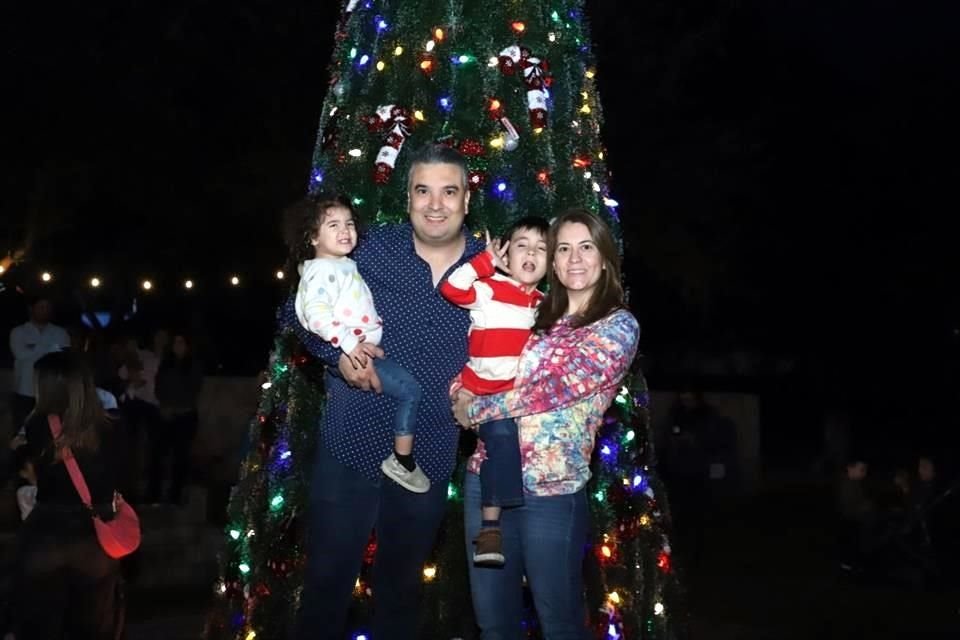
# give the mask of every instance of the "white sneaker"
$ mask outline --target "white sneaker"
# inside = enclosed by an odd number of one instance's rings
[[[429,490],[431,485],[430,481],[417,465],[413,471],[408,471],[397,459],[394,453],[392,454],[382,462],[381,469],[385,475],[403,487],[412,492],[419,493],[425,493]]]

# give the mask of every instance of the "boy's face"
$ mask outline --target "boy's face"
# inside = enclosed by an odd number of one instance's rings
[[[533,289],[545,275],[547,267],[547,247],[546,240],[539,230],[522,228],[517,230],[512,234],[506,256],[505,262],[511,276],[529,289]]]

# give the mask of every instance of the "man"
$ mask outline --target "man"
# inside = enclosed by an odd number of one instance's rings
[[[51,323],[53,310],[51,302],[46,298],[41,296],[32,300],[28,307],[29,321],[12,329],[9,336],[10,348],[14,358],[13,392],[11,398],[11,412],[14,432],[20,429],[35,403],[33,372],[34,363],[41,357],[48,353],[61,350],[70,346],[69,334],[61,327]]]
[[[312,640],[342,638],[348,607],[371,529],[377,530],[378,547],[374,568],[375,616],[372,637],[405,640],[416,636],[422,569],[444,516],[449,478],[454,468],[459,431],[454,422],[447,393],[449,383],[467,361],[468,313],[444,301],[437,285],[453,270],[484,247],[463,226],[469,203],[466,163],[459,153],[441,145],[430,145],[414,155],[408,177],[408,223],[374,229],[352,255],[384,322],[382,349],[414,375],[423,389],[417,424],[414,456],[433,485],[427,494],[414,494],[382,476],[380,462],[393,451],[393,418],[396,402],[379,394],[380,382],[372,365],[356,370],[340,351],[302,328],[297,320],[291,296],[283,312],[283,322],[295,330],[306,347],[328,365],[327,385],[328,397],[315,458],[311,488],[306,576],[301,602],[299,637]]]
[[[150,451],[163,438],[159,404],[155,390],[159,361],[151,350],[141,349],[137,337],[128,336],[124,343],[122,363],[117,372],[118,378],[126,385],[120,398],[122,411],[128,431],[128,445],[134,453],[131,462],[128,466],[127,490],[130,494],[126,499],[139,502],[141,498],[148,504],[158,504],[160,500],[160,487],[148,482],[148,492],[141,497],[140,487],[143,474],[144,446]]]

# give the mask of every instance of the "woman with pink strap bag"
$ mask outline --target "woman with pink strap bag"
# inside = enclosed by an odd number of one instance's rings
[[[15,627],[17,640],[69,638],[73,639],[110,640],[116,637],[117,627],[120,547],[105,545],[102,529],[130,523],[136,530],[135,543],[129,536],[123,540],[131,552],[140,536],[135,514],[123,501],[117,489],[127,457],[122,428],[105,413],[98,398],[91,373],[78,354],[58,351],[44,356],[34,363],[37,403],[25,426],[27,445],[34,459],[37,479],[37,504],[21,528],[18,546]]]

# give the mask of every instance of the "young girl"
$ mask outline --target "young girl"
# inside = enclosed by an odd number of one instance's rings
[[[412,452],[417,413],[422,394],[419,384],[407,370],[389,358],[374,358],[376,345],[381,341],[383,323],[376,311],[370,290],[359,274],[356,265],[348,256],[357,245],[358,234],[352,206],[346,198],[334,197],[320,200],[308,200],[293,209],[299,213],[297,241],[291,243],[291,261],[297,262],[300,279],[295,304],[298,319],[303,326],[343,352],[355,367],[362,368],[371,360],[380,380],[383,392],[399,402],[394,425],[395,440],[394,451],[381,465],[384,474],[408,490],[423,494],[430,489],[430,481],[414,461]]]
[[[453,272],[441,286],[441,293],[447,300],[471,311],[469,350],[470,359],[459,375],[464,390],[476,395],[488,395],[512,390],[520,354],[529,337],[536,318],[537,307],[544,296],[536,289],[547,270],[546,241],[549,223],[541,217],[529,216],[516,221],[507,231],[500,242],[491,242],[489,236],[487,249]],[[480,471],[482,516],[482,528],[475,542],[474,564],[500,567],[505,563],[500,526],[501,509],[520,506],[524,503],[518,431],[514,419],[489,421],[480,425],[478,435],[484,446],[485,459]]]

